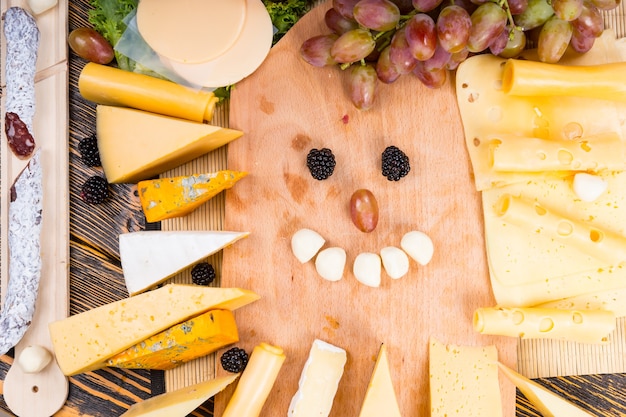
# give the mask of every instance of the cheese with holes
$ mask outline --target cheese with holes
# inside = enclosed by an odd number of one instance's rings
[[[249,232],[215,231],[139,231],[119,234],[119,245],[121,264],[127,289],[131,296],[147,290],[163,282],[194,263],[198,262],[248,236]]]
[[[502,403],[498,377],[498,358],[496,346],[462,346],[442,343],[432,338],[429,342],[429,365],[431,417],[495,417],[502,416]]]
[[[96,112],[97,143],[105,176],[110,183],[132,183],[154,177],[170,169],[177,167],[222,146],[242,136],[243,132],[202,123],[189,121],[128,108],[98,105]]]
[[[228,310],[212,310],[181,323],[146,339],[107,360],[107,366],[122,368],[168,370],[191,360],[205,356],[229,344],[236,343],[239,339],[235,319],[232,312]]]
[[[609,342],[609,336],[616,328],[616,319],[613,312],[604,310],[591,310],[585,311],[539,308],[519,308],[485,307],[475,310],[473,321],[474,329],[481,334],[517,337],[524,339],[555,339],[582,343],[601,344]]]
[[[190,213],[224,190],[232,188],[238,180],[246,176],[248,172],[226,170],[210,173],[140,181],[137,187],[142,208],[148,222],[155,222],[170,218],[184,216]]]
[[[396,396],[393,384],[393,379],[390,370],[387,353],[386,345],[382,344],[379,351],[378,355],[360,412],[359,417],[378,417],[382,416],[389,417],[401,417],[401,415]]]
[[[109,358],[142,341],[176,324],[213,309],[224,309],[233,310],[244,306],[260,298],[255,292],[237,288],[218,288],[192,285],[170,284],[149,292],[117,301],[50,323],[49,328],[56,359],[64,375],[73,375],[104,367]]]
[[[292,399],[287,413],[289,417],[324,417],[329,416],[338,387],[344,371],[344,367],[347,360],[346,350],[316,338],[312,344],[308,358],[304,365],[299,382],[298,389]]]
[[[522,393],[535,407],[544,417],[592,417],[592,415],[550,390],[516,372],[499,362],[499,368],[506,377],[513,382]]]
[[[600,291],[569,297],[553,301],[549,301],[535,306],[538,308],[552,308],[570,310],[604,310],[611,311],[617,318],[626,316],[626,291],[626,287],[612,290]]]
[[[165,417],[186,416],[190,414],[197,408],[212,397],[223,390],[238,378],[239,374],[230,375],[195,384],[178,390],[161,394],[135,404],[130,407],[121,417]]]

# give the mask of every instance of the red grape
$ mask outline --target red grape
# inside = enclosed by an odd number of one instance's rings
[[[440,13],[436,24],[438,40],[442,47],[446,50],[452,53],[460,51],[466,47],[469,37],[472,23],[470,15],[466,10],[459,6],[451,5],[443,8]]]
[[[472,13],[471,18],[472,25],[467,45],[467,49],[471,52],[480,52],[486,49],[493,40],[498,37],[505,28],[507,21],[507,15],[505,10],[495,3],[488,2],[481,5]]]
[[[543,25],[539,35],[537,51],[540,61],[548,63],[554,63],[558,62],[566,50],[571,40],[573,28],[571,23],[554,16]]]
[[[368,30],[359,28],[348,31],[337,38],[331,48],[330,53],[334,60],[339,63],[351,63],[365,58],[375,49],[375,42],[372,35]]]
[[[301,45],[300,52],[301,57],[308,63],[314,66],[319,67],[333,65],[337,63],[332,57],[330,51],[334,43],[338,37],[336,34],[330,34],[326,35],[319,35],[308,39]]]
[[[409,19],[405,26],[405,35],[409,48],[415,59],[422,61],[429,59],[434,54],[437,43],[437,33],[434,20],[426,14],[422,13],[418,13]]]
[[[332,3],[333,8],[337,10],[340,14],[349,19],[354,19],[353,11],[354,7],[360,0],[333,0]]]
[[[358,23],[355,21],[347,18],[342,15],[334,8],[329,8],[325,14],[325,22],[328,28],[336,34],[340,35],[350,30],[358,28]]]
[[[572,22],[573,27],[577,29],[582,34],[589,37],[598,37],[604,31],[604,21],[601,12],[595,5],[588,1],[583,1],[583,7],[580,16]]]
[[[412,0],[413,6],[418,12],[429,12],[435,9],[441,4],[443,0]]]
[[[405,27],[403,27],[395,32],[392,38],[390,46],[389,57],[391,62],[400,74],[410,73],[415,66],[417,60],[413,55],[406,38]]]
[[[547,0],[528,0],[528,6],[521,14],[514,16],[514,21],[516,25],[520,27],[525,31],[542,26],[554,13],[553,8]]]
[[[353,12],[355,20],[362,26],[369,29],[377,31],[388,31],[394,29],[398,23],[400,18],[400,12],[397,6],[389,0],[360,0],[355,6]]]
[[[579,17],[582,11],[583,7],[583,0],[552,0],[552,7],[556,16],[562,20],[571,21]]]
[[[447,78],[447,69],[443,68],[440,68],[429,70],[425,68],[425,62],[418,62],[418,63],[412,73],[426,86],[434,89],[439,88],[444,85]]]
[[[401,74],[397,70],[389,58],[390,46],[387,46],[382,50],[375,67],[377,75],[380,81],[386,84],[392,83],[398,79]]]

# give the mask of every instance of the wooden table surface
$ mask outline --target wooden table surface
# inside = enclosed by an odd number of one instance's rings
[[[113,185],[111,189],[113,196],[108,202],[97,206],[88,206],[78,198],[80,186],[88,177],[97,173],[97,169],[87,168],[80,162],[76,148],[79,140],[95,132],[95,106],[83,100],[77,90],[77,77],[85,62],[70,53],[70,94],[69,98],[70,114],[70,188],[71,192],[70,211],[70,313],[75,314],[127,296],[121,272],[117,238],[120,232],[143,230],[146,226],[133,186],[126,185]],[[129,406],[164,390],[163,374],[159,372],[107,368],[78,375],[70,378],[70,391],[66,405],[55,415],[64,417],[77,416],[111,417],[121,415]],[[626,374],[606,374],[538,379],[537,381],[587,410],[594,416],[626,416]],[[87,25],[88,0],[76,0],[69,3],[69,30]],[[517,417],[541,416],[524,397],[518,393],[517,400]],[[0,395],[4,391],[2,382],[13,361],[12,352],[0,357]],[[210,416],[211,400],[195,412],[193,416]],[[0,416],[10,412],[2,396],[0,396]]]

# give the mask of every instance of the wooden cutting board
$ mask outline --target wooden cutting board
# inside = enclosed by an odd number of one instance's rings
[[[319,338],[348,350],[348,359],[331,416],[358,416],[380,344],[387,344],[396,392],[404,416],[429,416],[427,341],[432,336],[445,343],[468,345],[496,344],[502,361],[515,368],[517,339],[481,336],[472,329],[472,315],[477,307],[494,305],[488,279],[479,196],[473,186],[452,79],[442,89],[428,90],[414,76],[405,76],[393,85],[380,87],[375,108],[359,112],[346,97],[344,74],[337,68],[315,68],[305,63],[297,53],[302,42],[312,36],[328,32],[322,17],[331,4],[327,1],[309,13],[274,47],[260,69],[233,89],[230,106],[230,127],[244,131],[244,136],[228,146],[228,168],[248,171],[250,175],[227,192],[224,229],[251,231],[250,237],[225,250],[221,286],[241,286],[258,292],[262,299],[236,312],[241,343],[249,352],[261,341],[282,347],[288,356],[264,409],[263,415],[274,416],[286,413],[314,338]],[[378,252],[387,245],[399,246],[402,235],[411,230],[421,230],[430,235],[436,248],[431,264],[421,267],[411,260],[409,275],[395,282],[383,273],[381,288],[369,288],[356,281],[351,271],[354,258],[360,252]],[[317,276],[313,262],[302,265],[291,254],[290,239],[294,232],[305,227],[317,230],[326,240],[326,246],[344,247],[348,256],[345,278],[338,282],[328,282]],[[357,230],[349,218],[349,200],[352,192],[362,187],[373,191],[381,208],[378,229],[368,235]],[[410,175],[397,182],[389,182],[381,173],[381,153],[389,145],[399,146],[411,160]],[[306,166],[306,156],[310,148],[331,147],[338,161],[333,175],[323,182],[312,179]],[[515,415],[515,389],[501,380],[505,416]],[[216,412],[219,416],[232,390],[216,398]]]

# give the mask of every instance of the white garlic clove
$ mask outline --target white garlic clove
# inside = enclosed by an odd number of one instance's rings
[[[434,252],[434,246],[430,237],[422,231],[410,231],[403,236],[401,240],[401,248],[414,260],[421,265],[427,265],[432,259]]]
[[[363,284],[372,287],[379,287],[381,282],[381,257],[375,253],[364,252],[366,253],[361,253],[355,258],[353,266],[353,273],[357,280]]]
[[[42,371],[52,360],[52,355],[45,347],[38,345],[29,345],[23,349],[18,358],[18,363],[24,373],[37,373]]]
[[[608,184],[606,180],[599,176],[586,173],[577,173],[574,177],[572,186],[575,193],[582,201],[589,202],[593,202],[603,194],[608,189]]]
[[[329,281],[338,281],[343,277],[346,261],[346,253],[344,249],[337,247],[330,247],[332,248],[327,248],[319,252],[316,258],[315,263],[317,273],[323,278]]]
[[[304,228],[299,230],[292,236],[291,243],[291,248],[294,255],[300,262],[304,264],[310,260],[315,256],[325,243],[325,239],[317,232],[310,229]]]
[[[392,246],[388,246],[380,250],[380,255],[385,272],[393,279],[399,279],[408,273],[409,269],[409,259],[406,253],[402,249]]]

